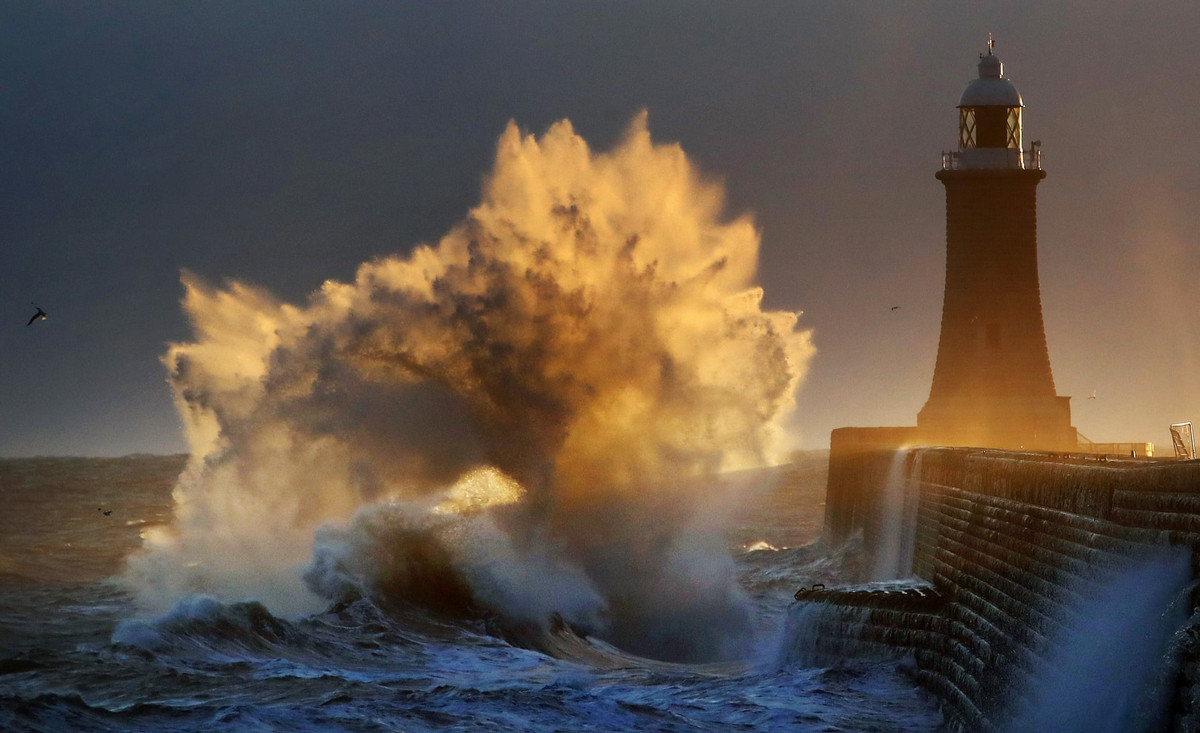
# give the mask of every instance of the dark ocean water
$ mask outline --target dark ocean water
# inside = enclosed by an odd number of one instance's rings
[[[787,606],[798,586],[834,582],[856,571],[853,552],[831,551],[817,542],[822,522],[826,456],[814,453],[789,466],[762,472],[726,536],[743,587],[752,601],[757,635],[738,662],[679,664],[639,658],[551,619],[546,629],[499,624],[484,615],[446,614],[396,598],[383,605],[362,597],[335,603],[320,613],[294,618],[277,617],[253,598],[227,604],[205,596],[185,597],[163,616],[141,616],[122,577],[126,557],[141,546],[141,532],[172,521],[171,490],[184,458],[140,456],[113,459],[38,458],[0,462],[0,731],[148,730],[355,731],[496,730],[594,731],[663,730],[935,731],[942,721],[933,699],[915,687],[894,662],[851,664],[834,669],[784,662],[789,642],[783,631]]]

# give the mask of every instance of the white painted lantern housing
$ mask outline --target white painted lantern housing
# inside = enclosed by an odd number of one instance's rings
[[[993,55],[989,46],[988,55],[981,55],[978,65],[979,77],[968,84],[959,101],[959,164],[965,168],[996,168],[1024,167],[1021,154],[1022,140],[1022,98],[1010,81],[1002,77],[1003,66],[999,58]]]

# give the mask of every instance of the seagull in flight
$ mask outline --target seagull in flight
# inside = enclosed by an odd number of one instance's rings
[[[109,516],[112,514],[112,510],[103,510],[102,507],[98,507],[96,511],[101,512],[105,516]]]
[[[1097,399],[1097,394],[1096,390],[1093,390],[1091,395],[1087,398],[1090,399]]]
[[[35,307],[37,312],[33,315],[27,323],[27,327],[31,325],[36,321],[40,319],[45,320],[47,317],[47,313],[34,303],[30,303]]]

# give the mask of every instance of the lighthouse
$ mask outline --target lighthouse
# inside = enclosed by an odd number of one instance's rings
[[[1078,435],[1070,423],[1069,397],[1056,396],[1045,335],[1038,278],[1036,188],[1047,174],[1042,170],[1040,142],[1023,147],[1023,100],[1004,72],[990,40],[987,54],[979,56],[978,77],[968,84],[958,104],[958,149],[944,154],[937,176],[946,190],[946,273],[940,337],[930,396],[918,415],[918,433],[926,444],[1037,450],[1075,450]]]
[[[831,431],[825,526],[831,540],[840,542],[861,530],[868,547],[879,547],[895,486],[911,492],[925,481],[895,481],[899,467],[911,472],[918,459],[909,460],[901,449],[922,446],[951,446],[1138,457],[1153,456],[1153,443],[1092,443],[1071,426],[1070,398],[1055,393],[1042,315],[1038,269],[1036,188],[1044,178],[1040,142],[1023,145],[1023,100],[1004,72],[989,40],[987,53],[979,55],[978,76],[967,85],[958,104],[958,149],[944,154],[936,178],[944,185],[946,208],[946,271],[940,337],[929,398],[918,414],[916,426],[841,427]],[[952,458],[940,470],[959,464]]]

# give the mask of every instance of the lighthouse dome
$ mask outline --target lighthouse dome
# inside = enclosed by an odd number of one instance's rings
[[[979,78],[972,80],[962,94],[958,107],[981,107],[986,106],[1009,107],[1024,107],[1021,96],[1010,82],[1002,77],[1003,66],[999,58],[989,53],[980,57],[978,66]]]

